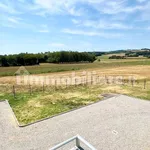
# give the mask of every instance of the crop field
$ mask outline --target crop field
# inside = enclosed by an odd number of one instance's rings
[[[27,66],[26,68],[34,79],[39,77],[48,78],[72,78],[72,74],[82,78],[81,82],[75,82],[70,84],[67,80],[58,83],[54,82],[56,84],[46,84],[45,80],[40,84],[35,84],[35,82],[31,82],[25,85],[21,81],[21,84],[17,86],[15,73],[19,67],[0,67],[0,100],[8,99],[11,106],[18,120],[22,125],[37,121],[37,120],[52,116],[64,112],[87,105],[93,103],[102,99],[102,94],[107,93],[112,93],[125,94],[143,99],[150,100],[150,59],[143,58],[139,58],[118,60],[110,60],[105,56],[101,56],[101,61],[99,62],[79,64],[42,64],[39,66]],[[87,82],[88,73],[94,73],[90,76],[95,76],[97,81],[94,85],[94,78],[90,78]],[[121,82],[117,83],[115,80],[121,77]]]

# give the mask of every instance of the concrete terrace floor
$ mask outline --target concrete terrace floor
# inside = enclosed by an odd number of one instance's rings
[[[147,101],[129,97],[123,95],[119,95],[82,108],[43,121],[24,127],[18,127],[16,123],[13,115],[9,106],[6,102],[0,102],[0,150],[47,150],[55,145],[64,141],[78,134],[99,150],[150,150],[150,101]]]

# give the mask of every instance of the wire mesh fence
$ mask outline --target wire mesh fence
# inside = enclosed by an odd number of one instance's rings
[[[104,76],[103,80],[100,76],[96,76],[96,77],[88,79],[85,77],[84,77],[80,79],[76,79],[72,80],[75,82],[70,82],[70,80],[68,79],[63,80],[63,82],[59,82],[56,80],[55,79],[54,84],[47,84],[44,82],[41,84],[33,84],[35,83],[25,85],[23,84],[17,85],[19,84],[2,84],[0,85],[0,89],[1,93],[10,94],[15,97],[18,95],[16,94],[24,93],[30,95],[31,95],[34,93],[39,93],[37,92],[44,93],[54,92],[58,90],[63,90],[67,89],[76,88],[79,86],[84,86],[88,88],[88,86],[102,86],[104,85],[109,87],[117,85],[118,86],[122,87],[126,86],[131,88],[132,89],[137,88],[145,90],[150,91],[150,80],[146,79],[147,78],[141,79],[137,79],[131,78],[130,80],[126,78],[118,78],[117,81],[115,76]]]

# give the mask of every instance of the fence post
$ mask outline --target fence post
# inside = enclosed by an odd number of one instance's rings
[[[87,77],[86,75],[85,82],[86,87],[88,83],[87,81]]]
[[[75,85],[76,87],[76,83],[77,79],[75,77]]]
[[[107,76],[106,75],[106,80],[107,84],[109,84],[109,80]]]
[[[139,80],[137,78],[137,86],[139,84]]]
[[[44,81],[43,83],[42,90],[44,94]]]
[[[13,86],[12,92],[15,99],[16,95],[15,86],[13,84]]]
[[[124,80],[126,79],[122,79],[122,84],[124,87]]]
[[[134,86],[133,79],[132,77],[131,81],[132,87]]]
[[[29,85],[29,90],[30,96],[32,93],[32,89],[30,83]]]
[[[93,82],[93,76],[91,74],[91,86]]]
[[[55,81],[55,91],[57,89],[56,84],[57,86],[56,79]]]
[[[146,89],[146,78],[144,81],[144,89]]]
[[[126,79],[124,79],[123,84],[126,85]]]
[[[67,87],[67,79],[65,80],[66,82],[66,89]]]

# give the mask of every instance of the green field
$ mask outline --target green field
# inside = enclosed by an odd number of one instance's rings
[[[68,86],[62,85],[56,87],[49,85],[45,86],[43,92],[43,87],[40,85],[32,85],[32,93],[30,94],[28,85],[16,85],[15,82],[12,82],[14,74],[19,67],[10,67],[0,68],[0,76],[6,76],[4,77],[0,77],[0,100],[8,99],[10,104],[12,108],[15,113],[18,120],[22,125],[27,124],[32,122],[64,112],[87,105],[102,99],[104,97],[100,96],[105,93],[114,93],[125,94],[143,99],[150,100],[150,59],[142,58],[144,59],[135,59],[111,60],[107,59],[107,56],[101,56],[101,61],[99,62],[79,64],[42,64],[39,66],[26,66],[27,70],[32,74],[37,74],[50,75],[52,74],[56,76],[59,75],[67,75],[72,72],[73,70],[77,73],[84,70],[91,71],[96,71],[100,75],[102,74],[107,76],[111,75],[116,76],[121,75],[125,77],[126,79],[123,84],[109,84],[109,83],[102,85],[100,83],[96,85],[85,84],[75,85]],[[127,82],[127,77],[131,75],[136,76],[136,82],[133,84]],[[12,91],[12,85],[15,85],[16,97],[13,96]],[[146,78],[146,85],[144,89],[144,81]],[[70,70],[71,72],[65,72]]]
[[[116,59],[108,59],[108,57],[104,55],[105,56],[100,56],[101,61],[99,62],[95,61],[94,63],[90,63],[66,64],[51,64],[45,63],[47,64],[42,64],[34,66],[25,66],[27,70],[28,70],[30,74],[34,74],[51,73],[56,72],[73,71],[86,69],[93,68],[108,68],[120,66],[125,66],[142,65],[150,65],[150,59],[145,58],[141,59],[137,58],[131,59],[124,59],[120,60]],[[14,76],[16,71],[20,68],[18,67],[0,67],[0,76]]]

